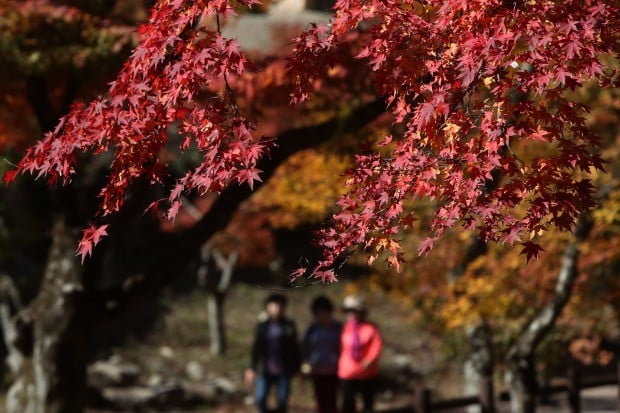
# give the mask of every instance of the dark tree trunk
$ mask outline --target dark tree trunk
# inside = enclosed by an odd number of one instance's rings
[[[538,388],[537,379],[534,356],[533,354],[528,357],[513,356],[508,358],[507,363],[507,369],[505,381],[510,393],[510,408],[512,413],[531,413],[535,412],[538,393]]]
[[[88,359],[89,337],[87,333],[92,325],[89,321],[90,308],[85,296],[83,280],[83,269],[75,255],[77,232],[69,226],[61,215],[54,217],[51,229],[51,242],[37,295],[26,307],[22,306],[19,295],[10,278],[4,276],[0,290],[0,319],[8,352],[7,363],[13,377],[13,382],[6,395],[6,412],[11,413],[40,413],[81,412],[85,406],[86,364]],[[41,131],[48,131],[56,125],[61,114],[65,113],[74,99],[77,86],[73,74],[68,74],[66,87],[58,105],[52,104],[46,78],[36,75],[26,77],[27,98],[37,119]],[[68,198],[61,196],[55,197],[55,204],[52,209],[67,214],[65,202]]]
[[[464,367],[465,375],[466,394],[475,394],[479,395],[480,401],[480,405],[467,410],[479,411],[483,413],[490,413],[495,411],[493,374],[494,372],[494,363],[492,333],[488,324],[484,322],[469,329],[468,335],[470,346],[470,353]]]
[[[464,382],[464,390],[467,395],[474,394],[479,396],[480,406],[471,406],[467,409],[468,413],[495,413],[495,399],[493,378],[495,370],[492,331],[486,320],[480,320],[476,324],[469,326],[467,333],[470,349],[468,357],[463,366]],[[487,253],[487,245],[484,239],[474,235],[470,240],[462,260],[452,268],[448,275],[450,281],[454,282],[464,274],[471,263]],[[493,172],[493,179],[486,183],[485,191],[490,192],[497,188],[501,179],[501,174],[499,170]]]
[[[48,413],[81,412],[85,406],[86,366],[88,355],[87,315],[81,267],[75,256],[76,237],[66,225],[63,219],[57,219],[54,223],[52,231],[52,242],[40,290],[37,296],[28,306],[9,318],[7,312],[3,311],[3,325],[5,332],[13,330],[7,336],[11,369],[14,376],[14,381],[7,394],[6,408],[8,413]]]
[[[165,234],[157,232],[148,245],[151,262],[145,276],[139,274],[123,283],[91,289],[94,277],[84,277],[84,270],[75,256],[77,239],[63,219],[56,219],[52,231],[52,243],[38,294],[28,306],[20,311],[6,299],[7,293],[1,293],[0,320],[3,324],[14,381],[6,397],[7,413],[78,413],[84,410],[86,399],[86,366],[90,353],[89,348],[93,321],[108,303],[114,303],[117,310],[125,309],[142,297],[159,293],[174,277],[178,270],[198,255],[201,244],[227,225],[238,206],[251,195],[249,188],[235,186],[224,191],[204,217],[192,228],[181,233]],[[313,126],[292,130],[282,134],[270,157],[262,160],[260,164],[265,182],[271,176],[277,167],[291,155],[301,150],[318,145],[342,129],[357,130],[384,112],[385,104],[381,101],[375,101],[356,109],[348,117],[335,119]],[[33,104],[43,130],[48,130],[54,122],[46,115],[51,105]],[[38,89],[40,79],[30,79],[29,92],[34,103],[46,97],[45,89]],[[222,315],[224,299],[216,307]],[[229,284],[222,282],[221,287],[225,292]],[[222,322],[218,331],[225,332]],[[214,318],[223,321],[223,316]]]
[[[463,366],[464,392],[468,395],[479,395],[480,405],[467,407],[468,413],[491,413],[495,411],[493,378],[494,372],[493,343],[492,332],[489,325],[483,319],[479,323],[469,326],[467,330],[467,336],[469,344],[469,355]],[[450,281],[454,282],[464,274],[470,264],[478,258],[486,253],[487,249],[486,242],[474,235],[467,246],[463,259],[448,273]],[[494,185],[499,178],[495,178]]]

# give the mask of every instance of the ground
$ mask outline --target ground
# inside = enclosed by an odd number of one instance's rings
[[[193,411],[221,413],[249,413],[254,411],[251,405],[251,390],[242,384],[242,374],[248,363],[249,351],[254,325],[261,311],[264,298],[275,290],[249,283],[238,283],[233,286],[227,300],[226,315],[229,343],[228,353],[222,357],[212,357],[208,351],[209,340],[206,324],[205,294],[199,289],[187,294],[167,293],[163,301],[168,310],[150,334],[139,340],[134,340],[114,350],[122,359],[140,365],[143,382],[178,380],[206,380],[210,377],[224,377],[240,389],[241,396],[234,400],[224,400],[217,406],[201,408]],[[386,349],[383,359],[385,365],[404,356],[417,372],[425,376],[426,384],[434,389],[434,397],[452,397],[461,395],[458,370],[449,368],[450,360],[442,356],[434,339],[414,325],[409,313],[405,308],[390,300],[380,291],[366,292],[370,309],[371,319],[379,324],[385,337]],[[338,303],[345,294],[355,289],[352,284],[339,283],[332,285],[317,285],[285,291],[290,300],[288,315],[296,320],[300,333],[304,331],[310,320],[309,307],[311,301],[316,295],[325,294]],[[595,413],[617,411],[618,387],[612,386],[583,391],[584,412]],[[291,413],[313,412],[310,383],[302,378],[296,378],[291,403]],[[411,390],[401,388],[396,391],[384,390],[379,394],[379,411],[396,412],[411,402]],[[568,412],[565,396],[557,396],[550,405],[540,406],[541,413]],[[190,373],[190,365],[199,370],[204,378],[200,379]],[[505,402],[499,406],[502,413],[509,410]]]
[[[141,368],[143,382],[174,379],[191,380],[188,366],[203,372],[204,377],[224,377],[241,388],[249,397],[252,391],[241,383],[242,374],[248,363],[250,346],[255,323],[262,309],[264,298],[275,290],[244,283],[234,285],[227,299],[226,318],[229,346],[227,354],[221,357],[210,356],[208,349],[209,341],[208,337],[205,298],[204,292],[198,290],[188,294],[167,294],[164,303],[169,310],[151,333],[141,340],[134,340],[114,350],[123,360],[138,364]],[[386,341],[385,360],[412,355],[411,364],[430,369],[436,364],[434,357],[428,357],[429,353],[420,349],[428,346],[428,338],[416,331],[408,313],[379,292],[375,292],[367,298],[371,319],[381,326]],[[310,321],[309,305],[312,299],[319,294],[327,295],[338,304],[352,287],[344,283],[331,285],[318,285],[288,290],[286,294],[290,303],[287,314],[296,321],[301,335]],[[312,401],[309,381],[298,377],[294,384],[292,399],[293,411],[312,411]],[[382,405],[405,404],[409,399],[409,394],[398,394],[388,390],[380,394]],[[241,404],[225,403],[214,411],[245,411]]]

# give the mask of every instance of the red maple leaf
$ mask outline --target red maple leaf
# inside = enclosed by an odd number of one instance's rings
[[[3,177],[3,181],[5,185],[9,185],[10,183],[14,181],[19,171],[17,170],[10,170],[5,172]]]
[[[86,257],[92,255],[93,247],[97,245],[104,236],[108,235],[107,232],[108,224],[97,227],[92,226],[84,230],[82,238],[79,243],[77,248],[76,255],[81,257],[81,262],[83,263]]]
[[[545,250],[539,245],[533,242],[529,241],[522,243],[523,249],[520,255],[526,255],[526,259],[528,263],[529,262],[531,258],[538,258],[540,252],[541,252]]]

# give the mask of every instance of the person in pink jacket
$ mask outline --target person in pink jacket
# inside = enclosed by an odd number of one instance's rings
[[[378,362],[383,346],[382,336],[376,325],[367,321],[367,309],[362,299],[356,296],[346,296],[343,302],[343,309],[347,316],[346,322],[343,327],[341,337],[341,352],[338,365],[338,375],[341,381],[343,396],[343,406],[342,413],[356,413],[356,395],[361,393],[365,413],[374,412],[374,396],[376,388],[376,379],[379,373]]]

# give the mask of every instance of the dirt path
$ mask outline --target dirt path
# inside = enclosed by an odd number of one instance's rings
[[[582,391],[582,413],[611,413],[620,412],[620,407],[618,403],[618,386],[613,385],[595,388]],[[550,403],[539,406],[537,413],[569,413],[566,395],[558,395],[550,400]],[[400,406],[406,406],[406,402],[401,400],[388,403],[384,402],[378,404],[377,409],[377,413],[407,413],[412,410]],[[249,406],[242,406],[238,405],[217,408],[212,411],[216,413],[255,413],[254,407]],[[291,406],[290,413],[314,413],[314,410],[308,406]],[[509,413],[509,408],[508,403],[502,402],[498,407],[498,413]],[[445,413],[464,413],[465,409],[455,409],[442,411]]]
[[[582,413],[613,413],[620,412],[620,407],[618,404],[618,394],[619,390],[617,385],[603,386],[591,389],[583,390],[581,394],[582,402]],[[560,394],[551,398],[550,402],[538,407],[537,413],[569,413],[569,409],[567,399],[565,394]],[[498,413],[509,413],[509,406],[507,402],[501,402],[498,408]],[[443,413],[463,413],[466,409],[454,409],[443,411]]]

